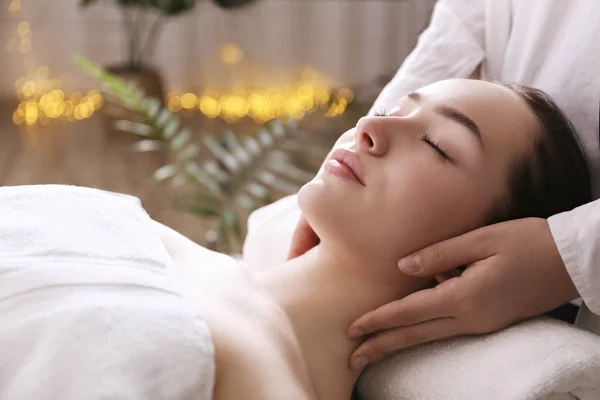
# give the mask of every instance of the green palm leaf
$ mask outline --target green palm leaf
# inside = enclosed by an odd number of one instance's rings
[[[187,128],[181,126],[179,118],[162,105],[159,100],[146,97],[142,91],[112,75],[96,64],[84,57],[76,57],[75,62],[84,70],[99,80],[104,91],[120,99],[126,109],[135,115],[134,120],[115,120],[115,127],[122,131],[133,133],[143,138],[134,146],[139,151],[160,151],[169,155],[170,163],[153,172],[155,178],[182,189],[175,202],[175,208],[191,213],[205,220],[216,221],[216,229],[212,237],[218,237],[217,250],[225,252],[239,252],[244,233],[244,222],[249,212],[280,197],[297,192],[301,186],[313,177],[332,142],[320,145],[308,139],[306,134],[298,130],[295,123],[283,124],[276,119],[249,135],[239,135],[228,128],[218,135],[203,134],[200,138]],[[304,159],[306,155],[313,155],[319,161],[311,163]]]

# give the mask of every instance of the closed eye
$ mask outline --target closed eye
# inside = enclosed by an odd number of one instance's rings
[[[423,133],[420,139],[431,147],[444,162],[449,161],[454,163],[454,161],[443,148],[426,133]],[[385,109],[381,109],[375,112],[373,116],[382,117],[386,117],[391,115]]]
[[[386,110],[382,108],[374,113],[374,116],[381,117],[385,117],[390,115],[390,113],[386,111]]]
[[[438,143],[433,140],[427,133],[423,133],[421,136],[421,140],[430,146],[438,155],[444,162],[447,161],[453,162],[453,160],[444,149],[441,148]]]

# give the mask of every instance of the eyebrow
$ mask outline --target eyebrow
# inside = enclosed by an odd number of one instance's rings
[[[469,117],[463,113],[452,107],[444,105],[439,105],[434,108],[436,113],[453,121],[462,125],[475,135],[481,147],[483,147],[483,143],[481,131],[477,124]],[[413,91],[407,95],[408,98],[418,103],[421,99],[421,94],[415,91]]]

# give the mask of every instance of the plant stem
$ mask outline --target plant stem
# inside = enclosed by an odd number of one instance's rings
[[[137,57],[139,42],[139,8],[133,8],[132,13],[132,31],[130,43],[129,56],[129,63],[131,68],[134,69],[138,68],[140,66]]]
[[[158,35],[163,25],[162,26],[163,19],[162,15],[158,14],[153,23],[151,27],[144,43],[140,48],[138,56],[140,61],[151,58],[155,50],[157,41]]]
[[[123,29],[126,39],[123,50],[124,50],[123,56],[127,59],[128,64],[131,64],[131,60],[130,53],[132,38],[132,30],[131,28],[132,24],[129,7],[122,7],[122,15]]]

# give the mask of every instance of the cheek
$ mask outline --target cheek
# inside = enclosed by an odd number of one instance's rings
[[[427,156],[422,158],[405,158],[403,163],[396,160],[393,165],[382,165],[377,168],[378,173],[366,188],[348,185],[336,178],[320,172],[312,181],[302,187],[298,195],[298,201],[303,214],[309,223],[322,240],[334,241],[365,256],[382,261],[388,257],[391,261],[428,245],[476,228],[481,222],[492,201],[488,190],[463,171],[456,170],[453,166],[443,165]]]
[[[379,197],[378,204],[372,207],[375,211],[371,218],[371,223],[380,227],[372,235],[379,245],[390,251],[412,252],[428,245],[471,230],[479,226],[491,204],[491,197],[467,175],[444,165],[434,167],[430,165],[414,171],[405,170],[401,176],[389,176],[388,181],[394,183],[387,186]],[[398,248],[401,242],[402,248]]]

